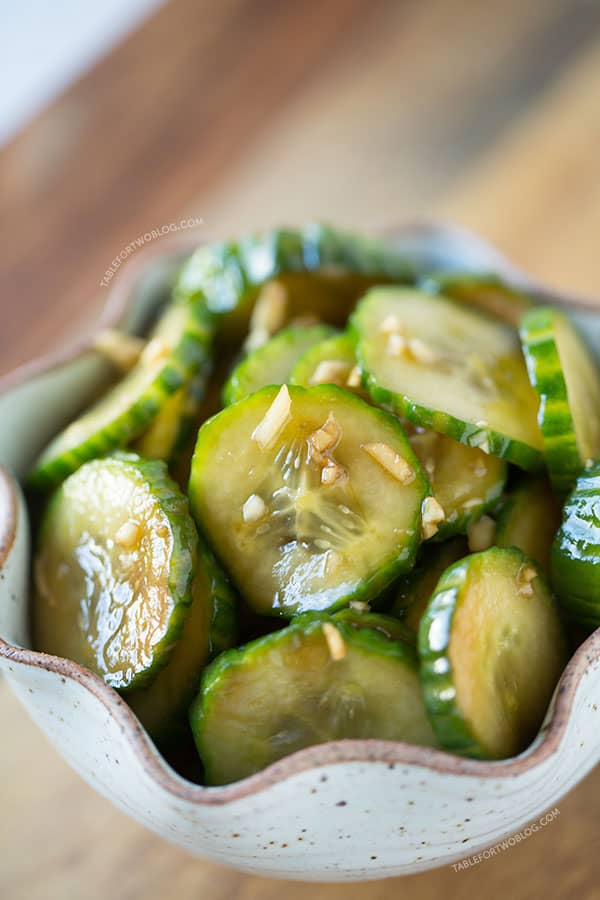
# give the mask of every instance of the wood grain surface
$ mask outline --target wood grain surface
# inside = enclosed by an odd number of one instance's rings
[[[259,225],[321,218],[367,228],[417,214],[445,216],[480,230],[530,270],[554,284],[600,296],[600,3],[569,0],[401,0],[307,0],[295,3],[272,0],[173,0],[33,122],[0,155],[0,371],[5,371],[93,320],[107,294],[98,284],[115,255],[138,235],[191,214],[203,220],[197,239]],[[190,858],[137,826],[92,792],[64,764],[0,682],[0,897],[4,900],[79,900],[180,897],[277,900],[284,890],[287,900],[383,900],[401,895],[418,900],[484,895],[488,898],[599,898],[600,774],[598,770],[561,803],[557,819],[513,849],[460,873],[447,868],[406,879],[352,886],[285,884],[240,875]]]

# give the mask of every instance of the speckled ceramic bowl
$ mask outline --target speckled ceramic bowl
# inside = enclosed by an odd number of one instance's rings
[[[86,341],[59,356],[46,357],[0,380],[0,489],[0,669],[36,721],[70,763],[95,788],[144,825],[194,853],[248,872],[305,880],[361,880],[415,872],[466,857],[512,833],[550,807],[594,766],[600,757],[600,629],[583,644],[567,666],[543,727],[532,746],[517,758],[502,762],[479,762],[405,744],[377,741],[340,741],[302,750],[247,780],[223,788],[206,788],[191,784],[175,773],[160,755],[124,701],[93,674],[70,661],[28,650],[29,546],[28,516],[16,479],[24,473],[42,446],[98,389],[109,376],[108,366]],[[391,238],[426,271],[440,267],[485,272],[496,271],[517,286],[527,287],[542,299],[562,305],[575,299],[556,295],[531,282],[479,238],[452,227],[413,225],[395,230]],[[134,264],[119,279],[107,305],[103,323],[137,329],[161,296],[182,249],[162,245]],[[600,353],[600,320],[581,299],[575,315]]]

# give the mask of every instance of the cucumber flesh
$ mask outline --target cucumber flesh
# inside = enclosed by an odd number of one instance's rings
[[[204,673],[200,694],[191,709],[190,721],[209,785],[226,784],[251,775],[290,753],[311,745],[346,738],[374,738],[430,745],[435,743],[423,706],[415,653],[411,647],[399,641],[390,640],[379,630],[355,627],[322,615],[301,616],[286,628],[222,655]]]
[[[190,480],[190,500],[196,520],[250,607],[259,614],[291,616],[297,612],[327,610],[344,605],[351,599],[372,600],[398,575],[412,567],[420,539],[421,507],[429,488],[398,420],[336,386],[322,385],[307,389],[299,387],[265,388],[216,415],[199,431]],[[386,453],[391,457],[393,473],[385,467]]]
[[[600,454],[600,373],[594,358],[566,315],[550,307],[537,307],[522,319],[521,336],[531,382],[540,397],[539,422],[544,442],[544,451],[551,480],[555,489],[562,494],[572,488],[575,480],[584,467],[588,467]]]
[[[432,540],[445,540],[455,534],[466,533],[470,525],[495,506],[502,494],[507,477],[507,467],[504,461],[435,432],[420,430],[408,435],[410,442],[431,484],[433,493],[444,511],[445,516]]]
[[[600,464],[597,464],[578,478],[575,488],[567,499],[564,507],[562,524],[553,543],[551,560],[552,584],[569,618],[583,626],[594,628],[600,626]]]
[[[526,469],[537,469],[542,463],[542,439],[537,422],[538,397],[530,384],[518,339],[513,329],[502,323],[446,299],[405,288],[381,287],[370,291],[359,304],[351,320],[351,329],[357,340],[357,358],[367,387],[374,401],[421,427],[442,433],[456,440],[512,462]]]
[[[560,505],[545,476],[526,479],[508,494],[497,516],[496,545],[502,547],[514,546],[518,548],[528,557],[534,560],[540,567],[545,576],[549,577],[551,547],[560,524],[561,516]]]
[[[412,641],[416,641],[421,620],[441,576],[449,566],[468,555],[469,550],[465,538],[459,536],[440,544],[428,544],[422,547],[416,564],[412,571],[399,579],[394,588],[394,598],[390,614],[396,616],[412,636]]]
[[[362,390],[360,376],[356,377],[356,358],[353,341],[347,333],[338,333],[320,342],[307,350],[297,361],[292,371],[290,383],[308,387],[318,384],[328,383],[347,388]]]
[[[244,237],[237,241],[202,246],[183,267],[175,288],[175,296],[187,300],[201,300],[220,320],[219,332],[226,341],[239,339],[247,330],[256,299],[264,286],[275,279],[284,292],[283,303],[275,302],[275,331],[299,316],[316,315],[318,319],[341,325],[357,300],[369,286],[384,281],[408,281],[412,276],[412,268],[402,256],[385,242],[341,231],[319,224],[310,224],[300,229],[278,229]],[[272,317],[268,308],[265,317],[267,321]]]
[[[206,390],[207,373],[198,373],[167,399],[158,414],[149,427],[132,445],[131,449],[141,456],[151,459],[164,459],[170,468],[175,467],[189,440],[198,421]]]
[[[419,632],[419,650],[425,701],[432,725],[443,748],[470,756],[495,759],[511,757],[528,746],[541,725],[553,692],[567,659],[567,646],[551,593],[535,565],[518,550],[493,547],[483,552],[471,555],[451,566],[442,576],[422,619]]]
[[[429,277],[421,284],[425,291],[438,293],[463,304],[475,307],[515,327],[519,326],[522,316],[532,305],[530,298],[524,293],[510,287],[496,276],[465,273],[442,273]]]
[[[169,397],[185,384],[205,364],[209,355],[213,330],[206,311],[197,305],[177,304],[169,307],[158,323],[138,362],[120,382],[111,389],[94,405],[57,436],[42,453],[29,477],[29,486],[44,490],[53,488],[85,462],[104,455],[129,444],[146,430],[164,407]]]
[[[326,325],[314,325],[305,327],[298,326],[284,329],[258,349],[253,351],[235,367],[223,389],[224,404],[229,405],[268,385],[280,385],[289,381],[295,363],[309,348],[331,336],[333,329]]]
[[[192,604],[184,623],[182,632],[173,649],[170,658],[149,687],[128,693],[127,698],[129,704],[153,739],[160,745],[172,744],[185,736],[189,705],[197,692],[202,671],[210,659],[224,650],[234,646],[237,636],[235,598],[209,551],[201,543],[192,586]]]
[[[192,579],[197,555],[197,535],[186,500],[168,476],[164,462],[148,461],[131,454],[121,454],[87,463],[65,481],[51,499],[43,521],[34,571],[35,583],[33,626],[35,646],[49,653],[64,656],[91,669],[113,687],[124,690],[148,686],[170,658],[190,608]]]

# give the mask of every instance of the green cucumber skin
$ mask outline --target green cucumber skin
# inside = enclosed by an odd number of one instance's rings
[[[128,452],[117,452],[103,460],[90,461],[89,465],[110,464],[116,462],[132,469],[136,477],[140,477],[149,484],[160,507],[170,522],[173,544],[168,583],[168,589],[175,602],[167,631],[159,643],[154,646],[154,658],[150,667],[143,672],[137,674],[127,686],[114,686],[124,695],[141,688],[148,687],[160,671],[168,662],[170,654],[183,629],[192,601],[191,589],[198,556],[198,538],[187,500],[169,474],[165,463],[159,460],[149,460]],[[59,488],[50,499],[41,525],[39,541],[43,542],[45,530],[50,527],[53,509],[61,500],[63,488]]]
[[[326,324],[302,327],[289,327],[282,330],[264,345],[248,354],[233,370],[223,389],[223,402],[226,407],[267,385],[284,383],[272,379],[269,369],[281,358],[288,358],[290,362],[285,380],[290,380],[291,373],[299,352],[303,354],[308,347],[321,342],[335,333],[334,329]],[[268,372],[268,379],[266,383],[260,370]]]
[[[442,574],[421,622],[418,639],[418,647],[421,664],[420,671],[425,703],[433,729],[440,744],[446,750],[467,756],[483,759],[494,759],[498,758],[474,733],[477,722],[471,727],[464,717],[457,701],[452,665],[449,652],[454,615],[460,603],[461,593],[469,577],[471,566],[484,559],[487,564],[500,566],[505,562],[519,567],[524,564],[533,568],[544,587],[547,601],[554,606],[554,601],[538,565],[515,547],[506,548],[492,547],[487,550],[472,554],[451,566]]]
[[[146,460],[133,454],[115,453],[112,458],[121,459],[132,463],[152,487],[154,495],[158,497],[161,508],[170,521],[173,538],[173,545],[168,586],[171,596],[179,598],[173,611],[167,632],[155,649],[159,656],[145,678],[137,678],[123,693],[151,683],[155,674],[167,663],[175,642],[180,635],[191,606],[193,577],[198,558],[198,537],[190,511],[188,499],[172,479],[164,462],[157,460]]]
[[[378,612],[362,612],[349,608],[344,608],[330,617],[334,623],[343,623],[355,628],[360,628],[378,631],[390,640],[399,641],[414,647],[416,642],[414,633],[397,617]]]
[[[411,570],[414,564],[420,544],[420,524],[421,514],[420,509],[414,523],[414,539],[405,545],[395,558],[386,565],[381,567],[368,578],[364,578],[350,585],[344,595],[333,602],[322,612],[333,612],[344,607],[352,600],[371,602],[385,591],[397,577]],[[370,406],[362,399],[346,390],[333,385],[319,385],[309,388],[288,386],[292,401],[309,390],[314,396],[318,393],[327,403],[332,398],[343,398],[345,403],[358,405],[361,410],[366,407],[372,415],[382,419],[400,433],[405,445],[403,455],[414,470],[422,488],[422,500],[431,495],[431,488],[398,419],[385,411]],[[220,559],[218,549],[212,540],[208,525],[202,522],[198,509],[199,480],[197,474],[203,467],[204,444],[216,422],[235,414],[240,405],[247,402],[249,397],[225,408],[206,421],[199,430],[195,449],[189,486],[190,505],[200,533],[211,547],[226,572],[226,562]],[[285,619],[310,611],[303,609],[277,609],[263,614]],[[252,398],[256,401],[267,395],[273,400],[278,389],[268,386],[253,394]],[[242,597],[244,587],[231,578]]]
[[[204,400],[206,396],[208,380],[212,372],[212,366],[208,357],[205,364],[190,380],[187,386],[185,408],[179,424],[177,435],[167,462],[170,469],[176,467],[185,452],[194,433],[194,429],[198,427],[198,421]]]
[[[200,539],[199,546],[199,558],[209,579],[212,602],[212,609],[209,633],[209,661],[213,660],[223,652],[232,648],[238,643],[240,631],[239,603],[238,598],[216,558],[204,540]]]
[[[467,577],[469,563],[467,559],[452,564],[442,575],[421,620],[417,643],[420,662],[420,673],[426,710],[437,738],[443,748],[461,755],[483,759],[488,758],[487,753],[477,740],[464,719],[457,705],[451,665],[448,655],[452,621],[462,587]]]
[[[60,434],[52,441],[39,458],[27,481],[29,487],[37,491],[52,490],[87,461],[104,456],[119,448],[125,447],[142,434],[159,412],[164,399],[176,391],[207,362],[210,354],[214,329],[211,318],[199,304],[190,304],[187,329],[154,381],[131,406],[98,432],[85,438],[80,445],[61,452],[59,444]]]
[[[239,633],[237,600],[223,572],[206,544],[201,539],[198,544],[197,562],[194,571],[202,574],[208,587],[209,621],[208,642],[204,646],[199,642],[199,654],[193,672],[190,668],[185,674],[187,679],[180,686],[180,695],[173,699],[172,705],[162,720],[153,722],[151,726],[142,720],[154,741],[162,748],[173,747],[176,743],[185,738],[188,726],[188,713],[190,705],[197,692],[203,670],[218,655],[236,645]],[[136,713],[136,692],[127,697]],[[186,624],[184,620],[182,630],[178,636],[180,641]],[[195,602],[192,588],[191,601]],[[152,683],[148,691],[152,691]]]
[[[384,387],[366,370],[364,355],[361,350],[360,303],[349,320],[348,329],[356,347],[358,364],[362,374],[363,384],[374,402],[382,408],[402,417],[413,423],[426,429],[442,433],[463,444],[479,447],[483,436],[487,439],[490,455],[496,456],[514,464],[527,471],[538,471],[543,464],[543,454],[536,449],[520,441],[498,433],[489,428],[466,422],[448,413],[431,409],[413,401]]]
[[[398,660],[414,671],[418,671],[418,657],[413,647],[401,641],[391,640],[380,630],[356,627],[334,619],[325,613],[308,612],[294,618],[285,628],[259,638],[243,646],[227,650],[206,668],[202,675],[199,693],[190,707],[189,720],[197,750],[204,764],[206,784],[214,782],[204,744],[204,723],[210,711],[212,697],[219,692],[221,683],[231,669],[267,655],[285,641],[293,641],[296,636],[306,638],[316,631],[320,631],[323,623],[335,621],[335,625],[345,642],[378,655],[384,655]]]
[[[416,643],[418,638],[418,626],[409,623],[410,612],[414,612],[415,605],[426,607],[422,599],[422,586],[432,571],[439,576],[432,585],[430,597],[439,579],[445,570],[458,561],[469,554],[467,540],[461,536],[456,536],[452,539],[442,543],[426,542],[421,546],[417,560],[412,570],[397,581],[393,587],[394,594],[389,615],[398,619],[403,625],[407,633],[412,635],[411,643]]]
[[[411,281],[415,274],[406,259],[384,242],[350,233],[343,232],[323,224],[313,223],[297,229],[283,228],[244,237],[237,242],[225,242],[201,247],[182,268],[175,289],[175,296],[187,299],[201,299],[212,313],[222,316],[245,307],[249,304],[256,290],[264,283],[284,273],[311,272],[330,266],[340,267],[350,272],[375,276],[385,276],[397,281]]]
[[[560,313],[553,309],[545,307],[537,307],[526,314],[521,321],[520,333],[530,381],[540,397],[540,407],[538,419],[544,442],[544,452],[552,484],[557,493],[565,495],[571,488],[584,465],[577,445],[573,420],[571,415],[566,384],[554,334],[554,324]]]
[[[491,487],[482,499],[482,503],[459,516],[450,523],[446,520],[440,523],[437,533],[430,539],[431,543],[442,543],[454,537],[467,534],[469,527],[484,515],[492,513],[498,506],[503,494],[508,475],[508,466],[505,465],[502,473],[495,485]]]
[[[562,606],[569,618],[582,625],[594,628],[600,626],[600,464],[593,467],[579,477],[575,488],[565,503],[562,524],[553,543],[551,561],[552,583]]]

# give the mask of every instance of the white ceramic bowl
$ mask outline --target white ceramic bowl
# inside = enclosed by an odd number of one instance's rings
[[[0,380],[0,498],[0,669],[30,713],[68,761],[95,788],[144,825],[192,852],[244,871],[303,880],[363,880],[415,872],[468,856],[512,833],[550,807],[594,766],[600,757],[600,629],[581,646],[564,672],[542,729],[531,747],[517,758],[501,762],[480,762],[400,743],[363,740],[339,741],[302,750],[244,781],[223,788],[206,788],[186,782],[164,761],[123,700],[93,674],[70,661],[28,650],[29,546],[28,515],[14,476],[21,477],[46,441],[94,394],[110,372],[87,340],[64,355],[44,358]],[[499,273],[517,286],[527,287],[543,300],[563,305],[569,300],[533,283],[474,235],[452,227],[422,224],[396,229],[389,238],[416,260],[425,272],[439,267]],[[166,279],[181,255],[181,247],[139,258],[119,280],[106,309],[103,323],[137,328],[165,290]],[[600,321],[580,299],[577,318],[600,353]]]

